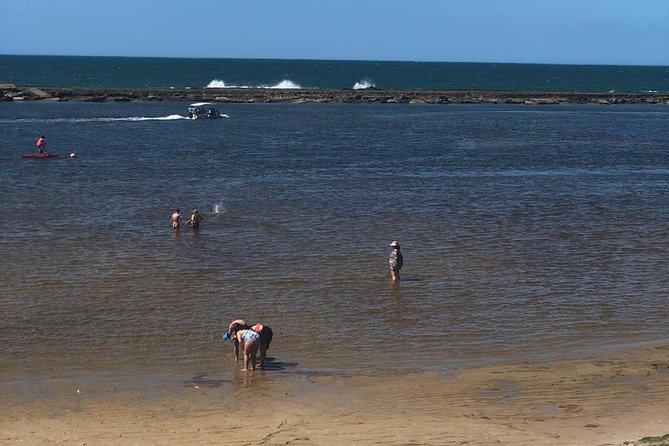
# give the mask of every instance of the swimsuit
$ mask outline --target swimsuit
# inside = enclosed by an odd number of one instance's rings
[[[246,330],[242,335],[242,339],[246,342],[248,341],[257,342],[260,340],[260,335],[254,331],[252,330]]]

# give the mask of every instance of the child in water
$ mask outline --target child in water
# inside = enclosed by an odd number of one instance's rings
[[[244,367],[241,371],[250,371],[249,366],[249,359],[253,370],[256,370],[257,354],[260,344],[260,335],[256,332],[250,329],[241,329],[236,332],[236,339],[243,347],[243,353]]]

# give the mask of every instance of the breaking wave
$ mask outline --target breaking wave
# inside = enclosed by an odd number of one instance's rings
[[[219,203],[215,203],[212,209],[212,215],[217,215],[224,214],[226,213],[226,209],[223,203],[221,202]]]
[[[258,85],[254,86],[244,85],[230,85],[226,84],[223,80],[215,79],[208,84],[205,88],[219,88],[226,89],[224,88],[235,89],[249,89],[253,88],[270,89],[301,89],[302,87],[291,80],[285,79],[278,83],[274,85]]]
[[[370,79],[364,79],[357,82],[355,83],[353,87],[354,90],[366,89],[371,88],[375,88],[376,86],[374,82]]]

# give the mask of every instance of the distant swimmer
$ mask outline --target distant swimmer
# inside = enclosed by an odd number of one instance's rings
[[[204,218],[198,211],[197,209],[193,209],[189,220],[187,221],[186,225],[191,228],[198,231],[200,223]]]
[[[43,135],[39,137],[36,143],[36,145],[38,149],[38,153],[41,154],[45,154],[45,149],[46,145],[45,136],[44,137]]]
[[[181,215],[179,209],[174,209],[173,214],[172,212],[171,219],[172,229],[175,230],[179,230],[180,226],[181,219]]]
[[[403,257],[401,252],[399,243],[396,241],[392,241],[389,245],[393,248],[389,258],[389,264],[392,282],[396,282],[400,280],[400,276],[399,272],[403,265]]]

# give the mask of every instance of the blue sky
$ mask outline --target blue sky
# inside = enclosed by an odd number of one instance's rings
[[[165,0],[3,0],[0,21],[0,54],[99,55],[124,56],[212,57],[434,61],[669,65],[669,0],[301,0],[203,0],[187,1]]]

